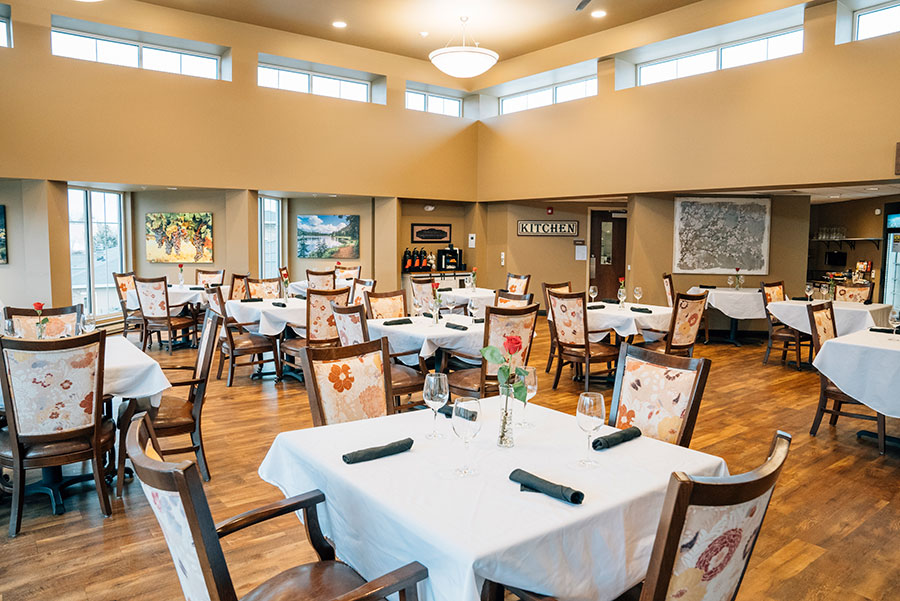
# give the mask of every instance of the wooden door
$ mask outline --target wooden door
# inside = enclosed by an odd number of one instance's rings
[[[615,299],[619,285],[618,279],[625,276],[626,228],[626,219],[622,217],[613,217],[613,213],[609,211],[591,211],[590,269],[590,285],[597,286],[599,293],[597,298]]]

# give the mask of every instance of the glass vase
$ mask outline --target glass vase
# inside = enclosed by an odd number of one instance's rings
[[[184,276],[182,271],[179,271],[178,276],[178,281],[179,285],[184,285]]]
[[[504,404],[501,413],[500,427],[497,445],[504,448],[511,448],[515,446],[514,442],[513,425],[513,415],[509,404],[513,393],[512,387],[503,385],[500,388],[500,393],[504,400]]]

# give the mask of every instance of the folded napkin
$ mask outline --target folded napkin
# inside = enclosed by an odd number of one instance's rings
[[[190,285],[189,290],[194,291],[202,291],[206,289],[202,286],[191,286]]]
[[[299,293],[297,294],[291,295],[295,298],[299,298],[305,300],[307,298],[305,294]]]
[[[429,312],[424,312],[423,311],[422,316],[429,318],[433,318],[433,314]]]
[[[873,327],[868,329],[870,330],[868,331],[872,332],[881,333],[892,334],[896,331],[894,329],[890,328]]]
[[[449,322],[448,322],[444,324],[448,328],[457,330],[464,331],[468,330],[468,327],[466,326],[461,325]]]
[[[516,469],[508,475],[510,480],[521,485],[520,490],[528,492],[539,492],[560,500],[573,504],[581,504],[584,498],[583,492],[558,484],[543,479],[530,473],[520,469]]]
[[[174,285],[171,284],[167,284],[167,287],[170,288]]]
[[[700,284],[698,287],[702,289],[716,289],[717,287],[718,286],[712,285],[708,285]]]
[[[618,304],[619,301],[616,299],[611,299],[605,298],[600,301],[604,303],[615,304],[613,305]]]
[[[597,450],[607,449],[620,444],[641,436],[641,432],[639,428],[633,426],[608,435],[600,436],[592,441],[592,447]]]
[[[383,322],[383,325],[387,326],[400,325],[408,325],[413,323],[410,318],[400,318],[396,319],[390,320]]]
[[[593,310],[604,309],[606,305],[602,304],[597,304],[599,305],[595,305],[591,306],[592,305],[587,306],[587,310]]]
[[[272,302],[272,305],[276,307],[280,307],[285,308],[287,307],[287,304],[283,302]]]
[[[795,297],[791,297],[791,300],[798,301],[807,301],[808,299],[807,297],[803,296],[799,296]]]
[[[652,314],[652,310],[648,308],[642,307],[630,307],[630,311],[648,314]]]
[[[262,302],[263,298],[246,298],[244,299],[240,299],[240,302]]]
[[[435,290],[438,292],[452,291],[452,287],[442,287]]]
[[[480,324],[485,322],[485,319],[483,318],[474,318],[473,321],[474,324]]]
[[[413,441],[410,437],[380,446],[372,447],[344,454],[342,458],[345,463],[351,464],[373,460],[407,451],[413,446]]]
[[[477,412],[461,408],[459,412],[460,417],[468,420],[473,421],[477,416]],[[438,412],[448,418],[452,418],[453,412],[453,405],[448,403],[439,409]]]

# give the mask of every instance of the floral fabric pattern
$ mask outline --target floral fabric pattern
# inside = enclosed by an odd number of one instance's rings
[[[224,308],[220,302],[221,294],[220,290],[215,290],[215,291],[207,293],[207,297],[208,303],[209,308],[220,316],[225,317],[225,312]]]
[[[232,288],[230,292],[230,300],[239,300],[245,298],[246,294],[247,277],[237,277],[233,279],[233,284]]]
[[[688,403],[698,372],[658,365],[629,356],[625,360],[624,372],[618,404],[616,427],[622,429],[633,426],[638,427],[643,435],[671,443],[676,443],[684,420],[687,415]]]
[[[869,294],[869,286],[839,286],[841,285],[835,287],[835,300],[838,301],[864,303],[868,300]]]
[[[360,277],[361,271],[361,266],[357,266],[355,267],[335,267],[334,274],[335,272],[335,279],[352,280]]]
[[[550,295],[551,310],[553,315],[559,342],[568,344],[581,345],[586,345],[586,334],[584,324],[584,297],[562,299]]]
[[[308,273],[308,289],[325,290],[333,290],[335,287],[335,277],[333,272],[326,275],[319,275]]]
[[[95,343],[72,349],[49,351],[38,351],[4,350],[4,354],[18,433],[22,435],[36,435],[60,433],[91,426],[94,422],[95,396],[98,375],[100,343]]]
[[[135,283],[133,275],[119,275],[114,278],[120,294],[120,299],[126,298],[128,291],[135,289]]]
[[[522,348],[511,356],[510,363],[511,369],[525,366],[533,338],[532,335],[537,315],[536,311],[525,315],[513,316],[491,314],[488,326],[488,345],[503,349],[506,337],[518,336],[522,342]],[[486,367],[486,373],[492,376],[496,375],[500,365],[487,362]]]
[[[335,315],[331,306],[332,301],[339,306],[346,306],[349,294],[346,292],[336,294],[309,294],[307,299],[308,305],[308,317],[307,336],[310,341],[339,340],[339,333],[336,326]]]
[[[674,303],[674,294],[672,288],[672,284],[669,277],[664,277],[663,280],[667,303],[669,307],[672,307]]]
[[[164,318],[168,316],[169,309],[168,304],[167,292],[165,283],[160,281],[148,283],[144,282],[135,282],[139,302],[143,316],[150,318]]]
[[[672,340],[673,345],[681,346],[692,345],[696,340],[701,325],[702,317],[706,301],[705,297],[701,300],[691,300],[681,299],[676,310],[676,315]]]
[[[525,300],[509,299],[502,296],[498,296],[496,300],[496,306],[500,307],[515,308],[521,308],[527,306],[528,304]]]
[[[410,284],[412,292],[413,298],[417,300],[422,308],[426,308],[432,303],[435,298],[436,293],[432,285],[432,281],[430,278],[424,282],[416,282],[410,279]]]
[[[210,597],[194,541],[179,492],[156,489],[141,481],[141,486],[162,530],[174,564],[186,601],[209,601]]]
[[[332,312],[333,314],[341,346],[346,346],[365,342],[364,337],[362,321],[358,313],[344,314]]]
[[[688,507],[666,599],[674,601],[730,601],[734,595],[760,529],[773,489],[769,490],[759,497],[740,504],[728,506],[704,506],[692,505]]]
[[[821,310],[814,312],[814,321],[819,340],[819,344],[822,344],[826,341],[836,337],[835,325],[833,320],[831,311],[825,310]]]
[[[509,275],[507,281],[507,289],[510,294],[526,294],[529,280],[527,277],[516,277]]]
[[[339,423],[383,416],[387,414],[387,395],[384,379],[384,368],[381,351],[377,351],[354,357],[330,361],[314,362],[312,366],[319,392],[319,401],[325,424]]]
[[[360,280],[354,281],[351,304],[364,304],[364,300],[365,292],[370,292],[374,290],[374,285],[369,283],[364,283]]]
[[[778,285],[776,286],[763,286],[763,292],[765,295],[767,303],[777,302],[786,300],[784,286]]]
[[[38,321],[45,318],[49,321],[44,325],[43,339],[55,339],[73,336],[76,334],[77,322],[77,313],[66,314],[47,316],[13,315],[12,319],[15,327],[22,337],[26,339],[38,339]]]
[[[224,270],[223,272],[211,273],[204,273],[196,272],[196,284],[204,286],[221,285],[224,283]]]
[[[568,285],[563,286],[546,288],[546,292],[568,293],[571,291]],[[547,316],[547,320],[552,322],[553,318],[552,313],[549,306],[549,301],[548,299]]]
[[[248,285],[251,298],[276,299],[281,296],[281,290],[280,281],[276,280],[268,280],[253,282],[248,280]]]
[[[373,319],[392,319],[405,317],[403,301],[403,294],[400,293],[392,296],[382,297],[368,297]]]

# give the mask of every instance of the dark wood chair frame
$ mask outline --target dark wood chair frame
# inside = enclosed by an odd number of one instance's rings
[[[590,335],[604,333],[612,335],[613,330],[609,329],[597,330],[588,330],[587,297],[584,292],[571,292],[567,293],[557,292],[547,289],[549,311],[553,310],[549,301],[551,297],[563,299],[581,299],[584,308],[583,317],[583,329],[585,333],[585,344],[575,344],[562,342],[558,337],[558,333],[554,333],[557,347],[557,367],[553,386],[553,390],[557,389],[563,367],[568,364],[574,366],[576,371],[576,377],[584,377],[585,391],[589,390],[591,376],[610,376],[613,372],[613,364],[617,359],[619,350],[611,344],[590,342]],[[606,363],[606,369],[596,374],[591,373],[591,363]],[[556,329],[558,321],[556,315],[552,315],[553,319],[550,322],[550,327]],[[591,346],[606,352],[596,354],[592,353]]]
[[[306,269],[307,283],[311,280],[310,276],[315,276],[322,277],[331,276],[331,285],[330,289],[334,289],[336,286],[335,270],[319,271],[314,270]],[[313,288],[308,287],[307,291]]]
[[[836,426],[839,417],[849,417],[869,421],[875,421],[877,426],[877,439],[879,454],[885,454],[886,438],[886,419],[884,414],[878,412],[874,415],[863,414],[843,411],[843,405],[863,406],[863,403],[838,389],[826,376],[819,372],[820,382],[820,393],[816,413],[810,431],[810,436],[816,436],[822,418],[826,413],[830,415],[829,425]],[[828,312],[837,336],[838,333],[836,327],[832,302],[828,301],[823,303],[809,304],[807,308],[812,336],[812,346],[817,354],[824,342],[820,339],[815,322],[815,315],[819,312]],[[830,398],[834,403],[830,410],[827,405]]]
[[[667,281],[669,285],[669,289],[671,296],[670,298],[667,292],[667,301],[670,307],[674,307],[674,298],[676,294],[673,277],[670,273],[663,273],[662,277],[664,281]],[[704,344],[708,344],[710,339],[709,330],[709,316],[708,311],[704,311],[702,318],[702,325],[705,335]]]
[[[616,423],[625,371],[626,357],[632,357],[641,361],[668,368],[686,370],[697,372],[695,378],[685,410],[685,416],[675,444],[684,447],[689,447],[696,422],[702,397],[708,377],[711,364],[710,360],[705,358],[680,357],[654,351],[630,344],[622,343],[620,350],[617,365],[617,370],[608,421],[608,425],[615,427]]]
[[[140,309],[129,310],[127,307],[127,298],[122,292],[118,285],[118,278],[134,278],[135,274],[132,270],[132,272],[116,273],[112,273],[113,279],[116,286],[116,290],[123,318],[123,337],[127,338],[129,332],[137,332],[141,338],[143,335],[143,321]],[[135,296],[137,295],[135,289]],[[141,342],[143,343],[142,337]]]
[[[670,319],[669,326],[664,338],[664,349],[665,354],[692,357],[694,347],[699,337],[699,327],[697,338],[690,344],[677,345],[672,342],[675,329],[680,309],[679,308],[680,300],[693,301],[703,300],[704,304],[700,319],[702,323],[707,314],[707,308],[705,303],[708,293],[705,291],[699,294],[676,293],[673,308],[672,315]]]
[[[305,381],[307,382],[307,391],[314,427],[326,425],[321,403],[321,393],[312,369],[312,364],[317,362],[343,360],[375,352],[382,351],[383,365],[388,366],[390,362],[389,344],[386,338],[342,347],[326,347],[322,348],[308,347],[301,349],[300,356]],[[383,372],[386,395],[385,402],[386,412],[389,416],[394,413],[393,392],[391,384],[390,370],[385,368]]]
[[[550,283],[542,282],[542,291],[548,319],[551,323],[552,321],[549,298],[546,292],[551,289],[567,287],[570,292],[572,288],[571,281],[558,283]],[[548,324],[550,336],[550,345],[547,364],[545,370],[546,373],[550,373],[557,350],[556,331],[552,324]]]
[[[764,365],[768,363],[769,357],[775,342],[780,340],[783,344],[781,362],[784,366],[787,362],[787,355],[790,350],[794,350],[796,357],[796,369],[800,372],[802,364],[802,346],[805,342],[808,347],[808,360],[811,364],[813,357],[812,337],[780,322],[768,309],[768,299],[765,293],[765,288],[780,287],[785,299],[789,298],[786,293],[784,281],[772,282],[766,282],[760,281],[760,288],[767,320],[768,336],[767,346],[763,360]],[[776,330],[780,325],[783,330]]]
[[[403,289],[385,292],[381,292],[367,291],[364,295],[364,302],[366,310],[367,319],[374,319],[370,298],[383,298],[400,296],[402,299],[402,303],[404,316],[408,316],[409,314],[407,303],[407,294]]]
[[[279,291],[279,298],[283,297],[287,293],[284,289],[283,283],[280,277],[270,278],[252,278],[248,277],[246,282],[247,284],[247,293],[248,297],[253,298],[253,294],[251,293],[250,288],[251,283],[254,284],[260,284],[272,282],[277,282]]]
[[[36,492],[45,492],[54,496],[59,495],[61,490],[72,484],[90,479],[94,480],[103,516],[109,516],[112,512],[107,486],[104,456],[112,452],[115,442],[115,436],[102,445],[101,427],[105,416],[103,409],[103,383],[106,331],[100,330],[81,336],[49,340],[29,340],[0,337],[0,383],[4,400],[12,454],[12,461],[0,458],[0,465],[12,471],[12,503],[9,527],[9,537],[15,537],[20,530],[25,494],[25,471],[29,469],[54,468],[73,463],[91,461],[93,473],[63,479],[54,485],[55,490],[47,490],[39,486]],[[19,435],[16,428],[15,406],[8,377],[4,350],[39,351],[56,351],[73,349],[99,343],[99,352],[93,403],[93,424],[69,432],[37,435]],[[25,446],[29,444],[60,442],[75,439],[87,439],[90,443],[89,449],[29,459],[25,457]],[[36,490],[32,484],[29,489]]]
[[[199,268],[195,270],[195,285],[199,285],[199,278],[201,274],[206,275],[216,275],[220,276],[219,285],[223,285],[225,277],[225,269],[217,270],[204,270]]]
[[[78,332],[78,327],[81,323],[83,314],[83,305],[80,303],[74,305],[61,307],[44,308],[41,313],[41,318],[46,317],[75,314],[76,326],[75,332]],[[37,311],[32,308],[24,308],[8,306],[4,308],[4,319],[10,319],[16,316],[34,317],[36,320],[38,316]]]
[[[229,291],[229,300],[240,300],[239,298],[235,298],[234,293],[235,289],[235,282],[240,279],[244,280],[244,295],[240,298],[248,298],[249,291],[249,287],[247,285],[247,281],[249,278],[249,274],[242,274],[232,273],[231,281],[231,285]]]
[[[508,272],[506,280],[505,289],[504,289],[507,293],[509,290],[509,283],[510,279],[514,278],[519,279],[525,279],[525,290],[523,294],[527,294],[530,286],[531,274],[514,274]]]
[[[351,285],[351,289],[350,298],[348,302],[352,302],[356,293],[356,288],[358,285],[367,286],[371,286],[371,290],[373,293],[378,280],[372,279],[367,279],[355,278]]]
[[[533,303],[534,293],[518,294],[513,294],[505,290],[497,290],[495,293],[494,306],[498,306],[499,300],[501,298],[513,301],[521,301],[529,305]]]
[[[158,278],[141,278],[134,275],[135,283],[163,283],[167,309],[165,317],[148,317],[144,310],[139,292],[135,290],[141,312],[143,322],[142,327],[142,351],[146,351],[146,347],[152,333],[156,331],[158,344],[161,349],[163,342],[161,336],[162,331],[168,333],[167,345],[169,354],[172,353],[176,338],[175,332],[180,330],[184,339],[190,334],[192,349],[197,346],[197,323],[195,314],[191,311],[190,324],[180,327],[174,326],[171,311],[180,307],[190,309],[187,303],[172,305],[169,301],[168,295],[167,278],[163,276]],[[181,319],[180,316],[173,319]]]
[[[337,563],[335,551],[321,531],[317,509],[326,499],[320,490],[315,490],[256,508],[214,524],[196,464],[190,460],[174,463],[157,461],[148,457],[145,451],[149,442],[158,454],[160,449],[148,417],[144,413],[134,417],[128,432],[126,444],[139,478],[153,488],[178,493],[182,500],[184,509],[211,601],[238,601],[220,541],[223,537],[279,516],[301,511],[307,536],[320,561]],[[416,561],[342,594],[336,601],[373,601],[397,592],[406,601],[417,601],[417,583],[427,578],[427,569]],[[319,598],[314,590],[297,591],[299,598]]]
[[[337,289],[307,289],[306,318],[306,335],[304,339],[291,338],[289,342],[298,341],[304,345],[296,349],[282,344],[280,351],[282,364],[290,369],[284,372],[298,379],[302,369],[302,364],[298,364],[296,360],[301,357],[302,350],[307,347],[336,347],[340,345],[339,337],[328,339],[310,339],[309,325],[311,321],[312,300],[315,296],[320,295],[329,297],[343,294],[345,299],[345,305],[349,302],[350,286]]]

